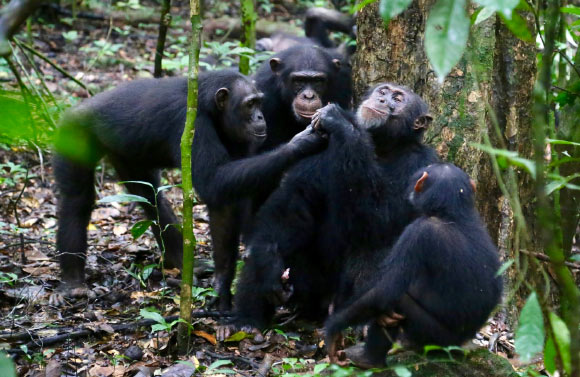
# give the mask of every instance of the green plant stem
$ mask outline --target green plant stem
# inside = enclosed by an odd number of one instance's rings
[[[255,25],[257,16],[255,10],[255,0],[241,0],[242,28],[241,46],[253,49],[255,48],[256,32]],[[248,75],[250,70],[250,60],[248,56],[244,55],[240,55],[239,66],[239,72],[245,75]]]
[[[580,293],[571,273],[565,264],[561,234],[558,230],[559,224],[555,211],[546,194],[544,173],[545,165],[546,129],[550,123],[550,107],[549,103],[551,83],[552,63],[554,55],[558,21],[560,17],[560,0],[553,0],[546,3],[544,35],[544,50],[542,60],[542,68],[539,74],[534,91],[533,124],[535,161],[537,174],[535,189],[538,203],[537,208],[539,235],[545,251],[550,259],[560,290],[562,315],[570,332],[571,342],[570,346],[571,366],[570,377],[580,377],[580,333],[579,329],[580,317]],[[558,349],[561,362],[562,351]]]
[[[184,320],[178,327],[178,351],[182,354],[187,354],[190,336],[189,332],[191,319],[194,255],[196,243],[194,232],[193,214],[194,194],[192,180],[192,171],[191,152],[194,135],[194,126],[197,113],[198,89],[199,57],[201,45],[201,35],[203,27],[200,12],[200,0],[190,0],[190,18],[192,26],[192,33],[189,60],[188,83],[187,117],[181,141],[181,153],[183,200],[183,262],[180,309],[180,318]]]

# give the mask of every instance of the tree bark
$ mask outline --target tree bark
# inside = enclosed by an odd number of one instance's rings
[[[532,154],[531,116],[532,94],[536,71],[535,45],[519,40],[494,16],[479,24],[471,27],[470,36],[465,55],[441,85],[429,63],[424,50],[425,26],[429,10],[436,0],[415,0],[407,10],[392,20],[385,29],[378,11],[378,1],[366,7],[357,16],[358,37],[356,57],[354,63],[354,83],[356,96],[360,97],[369,86],[380,82],[389,81],[405,85],[424,98],[429,105],[434,118],[433,124],[426,134],[425,141],[437,150],[442,160],[452,162],[465,170],[478,184],[477,205],[492,238],[497,241],[503,260],[514,257],[514,248],[519,246],[515,229],[514,212],[509,200],[503,196],[488,154],[476,148],[472,144],[484,144],[484,135],[489,135],[493,147],[517,150],[521,157],[530,158]],[[534,188],[528,173],[516,171],[513,187],[519,195],[525,217],[532,225]],[[516,271],[509,271],[507,279],[515,279]],[[528,16],[528,26],[533,27],[532,19]]]

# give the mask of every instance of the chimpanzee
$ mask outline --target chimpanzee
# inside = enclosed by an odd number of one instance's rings
[[[419,170],[415,176],[416,182],[410,189],[410,201],[420,216],[407,226],[391,250],[382,252],[384,259],[378,270],[372,273],[373,266],[365,266],[366,284],[358,287],[349,305],[329,317],[325,324],[328,350],[331,361],[337,362],[337,348],[341,330],[351,325],[373,321],[364,349],[353,360],[358,366],[371,367],[384,365],[386,354],[394,341],[401,338],[417,349],[429,344],[448,345],[460,345],[472,336],[484,324],[490,313],[500,300],[502,289],[502,279],[496,275],[499,267],[498,254],[474,205],[475,185],[462,170],[451,164],[434,164]],[[392,310],[405,317],[397,326],[385,327],[381,326],[381,315],[388,315]]]
[[[349,35],[355,39],[355,26],[353,18],[335,10],[325,8],[313,7],[307,10],[304,22],[304,30],[306,37],[301,37],[290,35],[283,33],[276,33],[269,37],[259,39],[256,43],[256,50],[261,51],[268,51],[279,52],[296,45],[300,45],[309,44],[331,49],[337,48],[337,51],[343,54],[346,59],[355,52],[352,46],[338,46],[329,38],[329,31],[338,31]]]
[[[68,294],[75,288],[83,285],[87,239],[86,231],[94,203],[94,171],[96,163],[104,156],[108,156],[122,181],[145,181],[156,187],[160,186],[159,169],[181,166],[180,143],[186,116],[187,78],[135,80],[89,99],[65,116],[60,127],[54,169],[60,196],[58,213],[59,221],[57,240],[63,284],[60,290]],[[195,137],[192,152],[192,171],[195,189],[209,208],[218,290],[222,295],[221,306],[228,309],[230,300],[229,291],[238,246],[239,224],[243,212],[244,200],[279,178],[283,170],[299,159],[324,147],[325,141],[311,130],[306,130],[293,138],[289,143],[267,153],[251,156],[267,136],[267,129],[261,109],[263,94],[258,91],[250,79],[231,69],[200,74]],[[152,189],[146,185],[135,183],[125,183],[130,192],[144,197],[151,203],[157,203],[159,226],[153,228],[158,243],[166,248],[165,266],[180,267],[182,256],[182,237],[177,228],[168,225],[179,223],[162,193],[155,197]],[[148,203],[142,203],[148,219],[157,219],[156,209]],[[62,296],[53,294],[53,304],[61,304]],[[82,154],[74,153],[79,145],[83,149]]]
[[[218,338],[222,339],[235,329],[263,328],[268,323],[276,306],[288,299],[298,305],[307,317],[319,318],[326,315],[331,299],[339,305],[350,292],[358,276],[350,276],[350,271],[343,272],[343,259],[362,250],[379,250],[392,245],[396,238],[413,218],[413,211],[404,194],[412,173],[418,168],[438,161],[436,153],[421,142],[423,133],[431,121],[427,106],[421,98],[408,89],[392,84],[384,83],[376,86],[366,96],[355,116],[332,104],[323,108],[314,119],[315,128],[329,133],[329,145],[325,151],[304,159],[287,171],[278,189],[270,196],[257,215],[255,224],[247,243],[249,255],[242,272],[235,299],[235,319],[218,329]]]
[[[268,136],[260,150],[267,150],[289,140],[309,124],[314,113],[326,103],[333,102],[344,108],[349,108],[352,96],[350,68],[344,65],[338,57],[334,56],[326,49],[310,45],[292,47],[277,54],[262,65],[254,75],[258,89],[264,92],[263,111],[268,129]]]

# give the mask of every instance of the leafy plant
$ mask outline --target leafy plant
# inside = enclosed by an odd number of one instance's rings
[[[159,313],[155,311],[151,311],[144,309],[140,309],[140,316],[145,319],[149,319],[155,321],[156,323],[152,325],[151,329],[154,333],[159,331],[163,331],[170,332],[171,330],[177,323],[184,322],[181,318],[171,322],[166,322],[165,318]]]

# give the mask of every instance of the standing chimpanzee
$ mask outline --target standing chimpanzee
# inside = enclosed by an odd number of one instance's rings
[[[218,338],[222,339],[235,329],[263,328],[270,320],[276,306],[291,296],[290,300],[299,305],[305,315],[312,317],[325,316],[331,299],[340,304],[349,293],[358,277],[349,275],[350,271],[343,272],[342,261],[361,250],[377,250],[392,245],[405,226],[413,220],[413,211],[404,194],[412,173],[418,168],[438,161],[435,151],[421,143],[423,133],[431,121],[427,106],[421,98],[406,88],[390,84],[379,84],[368,93],[355,117],[335,105],[324,107],[313,121],[316,127],[330,133],[328,148],[324,152],[304,159],[287,172],[280,185],[259,211],[254,228],[247,244],[249,256],[243,269],[235,300],[236,307],[235,318],[231,323],[218,329]],[[289,276],[283,273],[289,267]]]
[[[355,23],[353,18],[335,10],[318,7],[312,7],[306,11],[304,23],[304,30],[306,37],[302,37],[291,35],[284,33],[276,33],[266,38],[262,38],[256,41],[256,50],[261,51],[268,51],[279,52],[296,45],[302,45],[306,44],[315,45],[329,49],[335,49],[342,54],[345,59],[354,53],[354,46],[336,46],[329,36],[329,31],[338,31],[348,35],[352,38],[355,38]]]
[[[258,89],[264,92],[263,111],[268,129],[268,137],[260,150],[267,150],[289,140],[309,124],[314,113],[325,104],[331,102],[339,104],[342,108],[348,108],[352,98],[351,77],[350,68],[342,64],[341,60],[325,49],[310,45],[292,47],[277,54],[262,65],[254,75]]]
[[[86,289],[74,289],[83,286],[87,243],[86,231],[94,203],[94,170],[97,163],[103,156],[108,155],[122,181],[143,181],[159,187],[159,169],[179,167],[181,163],[180,142],[186,118],[187,78],[171,78],[133,81],[93,97],[65,115],[60,128],[57,149],[60,153],[55,159],[54,170],[60,194],[58,217],[57,247],[60,254],[62,284],[59,290],[66,294],[87,294]],[[232,70],[204,73],[199,77],[199,97],[192,157],[194,185],[201,198],[208,204],[215,248],[214,253],[218,291],[222,294],[221,308],[228,308],[230,303],[229,289],[238,244],[239,230],[244,199],[280,178],[282,171],[299,159],[322,148],[326,142],[321,137],[308,130],[296,136],[289,143],[267,153],[251,157],[266,137],[266,125],[260,108],[263,96],[248,78]],[[153,230],[159,245],[166,247],[165,266],[181,267],[182,251],[182,237],[177,228],[168,225],[179,223],[162,193],[155,198],[152,188],[142,184],[127,183],[126,187],[132,193],[145,197],[149,202],[142,205],[148,218],[156,219],[158,210],[160,223]],[[56,294],[51,297],[52,304],[62,304],[62,295]],[[149,203],[158,203],[156,209]]]
[[[502,290],[502,279],[496,275],[499,267],[498,254],[474,206],[475,185],[462,170],[451,164],[434,164],[418,170],[416,183],[411,191],[410,201],[421,216],[407,226],[391,251],[383,252],[384,261],[375,274],[368,273],[370,266],[360,273],[366,273],[367,284],[357,288],[349,305],[333,314],[325,323],[328,351],[331,361],[337,362],[337,348],[341,330],[351,325],[374,321],[369,330],[366,344],[353,361],[361,367],[384,366],[386,354],[395,340],[401,338],[417,349],[429,344],[448,345],[460,345],[473,336],[484,323],[500,299]],[[381,326],[381,317],[394,311],[405,317],[397,326],[385,327]]]

